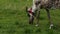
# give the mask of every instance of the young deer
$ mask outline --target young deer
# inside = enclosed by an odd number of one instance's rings
[[[53,25],[53,23],[50,16],[50,13],[49,8],[50,10],[53,5],[55,1],[56,0],[33,0],[33,4],[31,8],[26,7],[26,10],[29,17],[29,24],[33,24],[34,18],[35,17],[37,18],[37,22],[36,26],[38,26],[39,22],[40,9],[44,9],[43,8],[46,10],[48,18],[50,25],[49,29],[50,28],[51,29]],[[35,15],[36,15],[36,11],[38,13],[36,17]]]

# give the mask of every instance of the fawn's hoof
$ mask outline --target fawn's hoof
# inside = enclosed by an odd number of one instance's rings
[[[49,28],[50,29],[54,28],[53,27],[53,24],[51,24]]]
[[[40,25],[36,24],[35,27],[36,25],[36,27]]]

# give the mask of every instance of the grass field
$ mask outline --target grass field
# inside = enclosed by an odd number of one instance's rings
[[[43,8],[41,11],[40,21],[39,24],[40,24],[39,27],[35,27],[34,25],[29,25],[28,21],[28,17],[25,11],[25,6],[30,6],[30,8],[32,4],[32,0],[26,1],[28,0],[0,0],[0,34],[60,34],[60,9],[52,10],[50,10],[52,22],[53,22],[55,27],[54,28],[50,30],[48,29],[49,25],[48,24],[48,20],[46,12]]]

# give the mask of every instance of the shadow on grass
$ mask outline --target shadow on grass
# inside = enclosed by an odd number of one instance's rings
[[[0,30],[2,27],[3,26],[0,26]]]
[[[53,29],[59,31],[60,31],[60,25],[54,25]]]
[[[32,34],[33,32],[33,30],[31,29],[25,29],[25,34]]]
[[[41,20],[45,20],[45,17],[40,16],[42,17],[38,18]]]
[[[60,25],[53,24],[55,25],[51,28],[53,29],[46,29],[46,33],[49,34],[58,34],[59,31],[60,33]],[[47,25],[47,27],[48,27],[48,26]]]
[[[54,34],[53,30],[51,29],[47,31],[47,34]]]

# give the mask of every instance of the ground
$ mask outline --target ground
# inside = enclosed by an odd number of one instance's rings
[[[47,15],[46,11],[43,9],[41,9],[41,12],[39,26],[37,27],[35,26],[36,20],[34,21],[34,25],[29,25],[28,21],[28,17],[26,12],[25,9],[26,5],[27,6],[31,7],[32,3],[32,0],[27,0],[29,1],[25,0],[0,0],[0,34],[60,34],[60,9],[58,9],[52,10],[51,8],[50,12],[52,21],[54,24],[54,25],[53,29],[49,29],[49,27]]]

